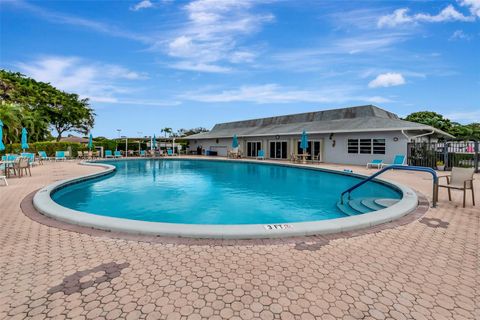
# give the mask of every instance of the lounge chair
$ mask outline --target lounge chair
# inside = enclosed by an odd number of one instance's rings
[[[395,155],[393,162],[394,163],[388,164],[382,162],[380,166],[380,168],[382,168],[386,166],[395,165],[399,165],[404,166],[408,165],[406,163],[406,156],[404,155]]]
[[[367,163],[366,167],[367,169],[375,166],[378,168],[380,168],[382,166],[383,160],[377,159],[372,160],[371,162]]]
[[[51,160],[51,158],[47,156],[46,152],[44,151],[38,151],[38,153],[40,161],[44,161],[47,160],[45,161]]]
[[[265,160],[265,154],[264,150],[259,150],[257,155],[257,159],[260,160]]]
[[[105,153],[105,158],[112,158],[113,156],[112,151],[110,150],[106,150]]]
[[[115,151],[114,153],[114,157],[117,158],[121,158],[122,156],[121,151]]]
[[[55,154],[55,161],[65,161],[67,159],[65,155],[65,151],[56,151]]]
[[[439,184],[439,188],[440,187],[449,189],[448,190],[449,201],[452,201],[451,196],[451,189],[454,189],[463,191],[463,206],[465,209],[466,198],[466,194],[467,190],[471,190],[472,198],[472,202],[475,207],[474,189],[473,184],[474,168],[467,168],[453,167],[450,175],[439,176],[439,178],[446,178],[448,184]]]

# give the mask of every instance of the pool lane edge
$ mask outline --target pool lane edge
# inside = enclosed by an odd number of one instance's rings
[[[348,232],[368,228],[393,221],[414,211],[418,205],[418,196],[413,190],[406,186],[389,180],[377,179],[377,181],[393,186],[402,193],[402,199],[397,203],[387,208],[380,210],[355,216],[317,221],[274,224],[214,225],[205,224],[201,225],[172,223],[151,222],[103,216],[69,209],[58,204],[50,197],[54,192],[66,186],[110,174],[116,169],[113,165],[97,162],[82,162],[81,165],[97,166],[104,167],[103,171],[56,182],[41,189],[34,195],[33,202],[35,209],[45,216],[68,223],[107,231],[154,236],[198,238],[241,239],[275,238],[317,235]],[[290,166],[301,168],[322,170],[324,169],[293,165]],[[364,178],[368,176],[356,174],[354,175]],[[269,230],[267,226],[279,226]],[[335,173],[344,174],[341,170]],[[328,169],[326,171],[336,171]]]

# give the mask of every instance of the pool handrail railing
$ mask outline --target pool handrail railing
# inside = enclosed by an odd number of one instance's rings
[[[433,186],[432,203],[432,207],[436,207],[436,205],[438,198],[438,177],[436,172],[434,169],[427,167],[416,166],[394,165],[390,165],[385,167],[363,180],[351,187],[341,193],[341,198],[340,200],[342,205],[344,202],[344,195],[348,193],[348,199],[350,199],[351,192],[366,183],[374,179],[378,176],[389,170],[400,170],[413,171],[426,172],[432,174],[433,178]]]

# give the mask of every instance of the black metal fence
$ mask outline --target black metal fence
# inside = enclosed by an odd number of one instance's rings
[[[480,158],[479,141],[448,141],[446,142],[437,142],[433,143],[425,142],[414,142],[408,143],[408,164],[411,165],[429,167],[440,170],[449,170],[453,167],[471,167],[475,168],[475,172],[479,172],[479,164]]]

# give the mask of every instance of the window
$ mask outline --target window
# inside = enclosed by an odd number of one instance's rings
[[[357,139],[348,139],[348,153],[358,154],[359,152],[359,140]]]
[[[372,140],[370,139],[360,139],[360,153],[363,154],[371,154],[372,146]]]
[[[349,154],[385,154],[386,148],[386,139],[348,139],[348,146],[347,146]]]
[[[373,139],[373,154],[385,154],[386,148],[386,144],[385,139]]]

